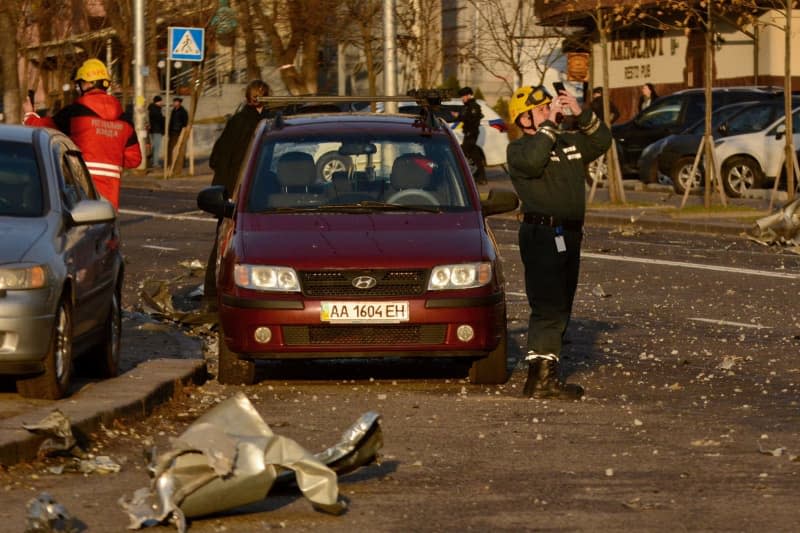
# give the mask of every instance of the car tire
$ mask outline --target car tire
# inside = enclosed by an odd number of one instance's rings
[[[72,375],[73,352],[72,311],[71,305],[66,298],[62,298],[56,311],[53,331],[50,346],[44,360],[45,371],[34,376],[19,379],[16,383],[18,392],[22,397],[52,400],[56,400],[61,398],[67,393]]]
[[[507,359],[507,323],[504,315],[501,335],[501,339],[496,348],[490,352],[488,356],[474,361],[471,366],[469,372],[469,379],[472,384],[503,384],[508,380]]]
[[[316,166],[318,179],[327,183],[331,183],[334,172],[349,172],[352,163],[350,159],[335,152],[329,152],[322,155],[318,160]]]
[[[218,335],[218,368],[217,379],[221,384],[232,385],[252,385],[255,381],[255,362],[251,360],[246,360],[240,359],[239,355],[228,348],[224,340],[225,334],[220,320]]]
[[[86,369],[90,374],[103,378],[115,377],[119,374],[120,358],[120,347],[122,314],[121,307],[121,296],[120,289],[118,286],[113,294],[108,315],[103,325],[102,340],[88,358]],[[80,367],[81,359],[76,362]]]
[[[702,188],[704,176],[700,165],[693,176],[691,176],[691,171],[693,167],[695,158],[694,156],[687,156],[679,159],[674,163],[670,171],[670,177],[672,181],[674,190],[679,194],[684,194],[687,186],[691,181],[690,190],[698,190]]]
[[[586,182],[591,187],[597,179],[597,187],[603,187],[607,186],[608,178],[608,168],[606,162],[605,157],[600,157],[587,165],[586,172]]]
[[[735,156],[725,162],[722,168],[722,178],[725,191],[727,195],[733,198],[740,198],[746,191],[760,187],[763,181],[763,175],[759,165],[749,157]]]

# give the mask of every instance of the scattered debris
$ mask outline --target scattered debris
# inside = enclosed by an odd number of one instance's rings
[[[733,368],[744,359],[740,356],[725,355],[723,359],[717,367],[724,370],[729,370]]]
[[[52,455],[72,455],[78,457],[83,457],[83,452],[77,444],[77,440],[73,434],[71,423],[67,417],[58,409],[54,409],[50,414],[35,424],[23,424],[23,428],[35,434],[42,435],[49,437],[42,442],[37,453],[39,457],[46,457]]]
[[[610,297],[611,295],[605,292],[601,285],[597,284],[592,290],[592,294],[597,297],[604,298]]]
[[[758,448],[759,452],[766,455],[770,455],[774,457],[780,457],[786,455],[790,462],[800,462],[800,458],[799,457],[788,452],[787,448],[783,447],[779,447],[774,449],[766,449],[762,447],[760,442],[758,442]]]
[[[65,508],[54,500],[52,496],[46,492],[42,492],[35,498],[28,501],[26,508],[26,526],[25,533],[77,533],[83,529],[81,523],[69,515]]]
[[[130,529],[136,529],[172,521],[181,533],[186,531],[186,518],[225,511],[261,500],[276,482],[296,484],[316,509],[333,514],[341,514],[347,509],[346,501],[338,493],[337,476],[373,462],[383,442],[379,415],[371,412],[364,415],[345,432],[340,443],[316,455],[312,455],[291,439],[274,434],[245,395],[239,393],[233,397],[221,402],[191,424],[180,437],[172,439],[172,449],[159,455],[152,449],[150,469],[152,479],[150,487],[137,490],[129,502],[123,497],[118,501],[131,518]]]
[[[777,212],[757,220],[754,227],[747,233],[747,237],[751,240],[766,245],[776,244],[800,247],[800,197],[797,197]]]

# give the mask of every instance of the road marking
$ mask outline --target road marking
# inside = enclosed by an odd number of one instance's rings
[[[580,257],[593,259],[619,261],[646,264],[654,264],[666,266],[731,273],[769,277],[783,279],[800,280],[800,274],[783,273],[777,272],[751,269],[701,264],[678,261],[674,261],[645,258],[640,258],[625,256],[616,256],[586,252],[582,252]]]
[[[781,279],[800,280],[800,274],[785,273],[744,268],[740,268],[675,261],[646,258],[641,258],[626,256],[617,256],[581,251],[581,258],[603,260],[648,264],[703,270],[749,275],[761,276]],[[519,249],[518,245],[512,244],[499,246],[502,249],[512,249],[518,251]]]
[[[772,329],[772,326],[766,326],[758,324],[752,324],[736,322],[722,320],[694,317],[687,320],[696,321],[710,323],[720,325],[740,327],[748,328],[763,329]]]
[[[168,247],[153,245],[142,245],[143,248],[148,248],[157,250],[162,251],[177,251],[178,249],[176,248]]]
[[[210,217],[188,215],[176,214],[168,214],[146,211],[124,209],[120,209],[118,213],[135,216],[144,216],[154,218],[159,218],[171,220],[195,221],[210,222],[217,223],[217,219]]]

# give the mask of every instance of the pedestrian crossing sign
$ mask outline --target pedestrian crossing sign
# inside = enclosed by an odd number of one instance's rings
[[[168,27],[168,46],[169,54],[168,59],[172,60],[191,61],[202,61],[204,53],[204,28],[174,27]]]

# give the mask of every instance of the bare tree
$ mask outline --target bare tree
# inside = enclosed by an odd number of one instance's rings
[[[431,88],[436,85],[441,75],[441,56],[442,52],[441,35],[441,0],[409,0],[397,4],[397,20],[400,31],[398,37],[398,48],[408,60],[408,69],[414,72],[409,75],[410,88]]]
[[[538,26],[534,11],[534,0],[466,0],[474,11],[480,31],[475,36],[474,45],[465,45],[464,60],[480,65],[485,70],[499,79],[503,80],[508,89],[509,95],[517,87],[522,85],[524,73],[533,70],[537,71],[543,80],[545,71],[561,56],[559,39],[564,36],[564,31]],[[509,80],[506,75],[509,70],[513,72],[515,79]]]
[[[9,0],[0,5],[0,33],[10,37],[0,40],[0,75],[2,79],[4,119],[8,123],[19,123],[21,119],[20,107],[21,99],[18,72],[17,56],[18,58],[17,32],[19,17],[19,12],[17,3]]]
[[[339,14],[342,23],[340,27],[349,28],[348,20],[356,26],[358,38],[352,39],[344,36],[343,42],[361,50],[364,56],[364,67],[367,72],[369,95],[373,96],[377,94],[377,78],[379,69],[382,65],[379,61],[381,54],[383,39],[381,32],[382,24],[383,2],[379,0],[345,0],[341,3]],[[346,30],[345,35],[350,33]]]

